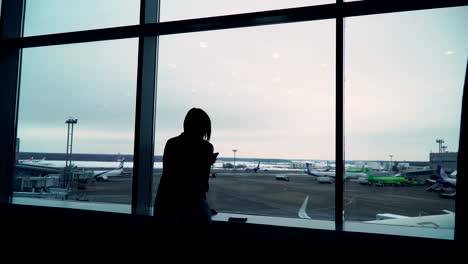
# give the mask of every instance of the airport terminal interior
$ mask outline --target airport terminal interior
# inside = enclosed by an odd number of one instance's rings
[[[207,0],[120,0],[46,1],[0,0],[0,119],[0,234],[11,241],[39,241],[69,244],[82,240],[97,246],[167,242],[173,238],[182,241],[193,239],[206,248],[222,247],[228,244],[266,246],[296,254],[325,251],[386,255],[455,256],[466,242],[466,164],[468,56],[468,3],[462,0],[395,1],[353,0],[249,0],[229,1]],[[179,228],[175,232],[158,229],[158,214],[163,195],[185,206],[187,188],[194,179],[202,179],[197,185],[197,197],[212,222],[195,237]],[[173,142],[190,138],[189,115],[193,108],[202,108],[206,116],[203,144],[214,146],[205,157],[200,148],[172,151]]]

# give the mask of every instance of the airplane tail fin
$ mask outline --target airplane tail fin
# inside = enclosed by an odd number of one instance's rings
[[[125,159],[123,158],[118,160],[120,161],[118,168],[120,169],[124,167],[124,163]]]
[[[260,161],[258,161],[258,163],[256,167],[252,169],[254,172],[258,172],[260,169]]]
[[[306,169],[305,173],[310,175],[314,175],[313,174],[310,170],[310,167],[311,163],[306,163]]]
[[[440,166],[440,171],[439,169],[440,175],[440,177],[445,180],[449,178],[446,173],[442,166]]]

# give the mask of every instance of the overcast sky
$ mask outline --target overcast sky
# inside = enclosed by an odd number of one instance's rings
[[[309,22],[165,36],[160,38],[155,154],[160,155],[167,139],[181,133],[184,116],[191,107],[204,108],[212,119],[212,142],[221,157],[231,157],[233,148],[238,149],[237,157],[252,157],[298,159],[334,159],[335,143],[335,20],[323,20]],[[389,153],[397,160],[428,160],[429,152],[437,150],[436,138],[444,138],[450,151],[457,151],[459,135],[461,100],[468,49],[468,33],[465,28],[468,23],[468,7],[347,18],[345,22],[346,159],[388,159]],[[21,151],[66,152],[66,120],[70,115],[78,119],[74,141],[74,153],[133,153],[133,147],[138,39],[127,39],[99,42],[24,49],[23,54],[18,131]],[[118,1],[98,1],[28,0],[24,35],[33,35],[134,24],[138,23],[139,1],[122,0]],[[195,1],[166,1],[161,6],[162,21],[326,3],[331,1]]]

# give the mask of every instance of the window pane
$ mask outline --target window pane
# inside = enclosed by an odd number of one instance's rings
[[[346,78],[345,88],[346,96],[346,153],[347,179],[345,187],[346,223],[347,230],[387,232],[398,234],[453,239],[455,201],[455,189],[457,158],[459,140],[462,96],[466,65],[468,36],[465,26],[468,22],[467,15],[468,7],[461,7],[350,18],[346,19],[346,66],[345,70]],[[438,165],[444,168],[448,180],[441,180]],[[443,139],[443,148],[439,150],[437,139]],[[373,223],[366,225],[356,225],[356,222]],[[400,226],[410,226],[415,228],[404,228]]]
[[[183,130],[184,117],[191,107],[203,108],[212,119],[212,143],[219,156],[211,171],[216,177],[209,177],[208,201],[211,207],[220,212],[292,218],[308,218],[324,220],[334,220],[334,184],[328,184],[334,180],[335,132],[335,20],[312,22],[174,35],[160,37],[158,88],[156,119],[156,168],[154,195],[157,189],[161,174],[163,150],[167,140],[180,134]],[[322,184],[313,176],[306,173],[306,162],[320,166]],[[328,163],[330,171],[325,171]]]
[[[26,5],[24,31],[24,36],[29,36],[76,31],[140,24],[139,19],[140,0],[82,0],[78,1],[50,0],[43,0],[41,1],[26,1]]]
[[[138,40],[133,39],[23,49],[23,53],[20,91],[17,148],[19,150],[14,181],[14,202],[41,205],[60,206],[85,209],[130,212],[131,196],[132,157],[133,149]],[[65,121],[77,119],[77,123],[70,122],[70,131],[73,126],[73,136],[68,137],[68,125]],[[72,152],[70,166],[66,166],[67,150]],[[51,200],[66,200],[68,203],[58,203]],[[101,204],[101,203],[123,204],[126,206]],[[67,148],[68,139],[72,147]]]
[[[196,1],[188,0],[161,0],[160,22],[168,21],[188,19],[235,14],[254,12],[280,9],[318,5],[335,3],[335,0],[268,0],[270,1],[252,0],[223,1],[215,0],[200,0]]]

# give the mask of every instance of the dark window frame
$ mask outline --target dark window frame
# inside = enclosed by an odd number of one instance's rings
[[[285,9],[164,22],[159,23],[159,0],[142,0],[140,8],[140,24],[127,26],[34,36],[22,37],[22,24],[25,1],[11,0],[3,0],[2,5],[0,23],[0,76],[2,80],[2,87],[0,91],[0,109],[2,109],[0,120],[4,129],[0,130],[0,145],[8,146],[0,149],[0,203],[10,203],[12,195],[12,177],[14,170],[14,164],[19,86],[20,61],[22,48],[122,39],[139,37],[137,84],[137,93],[134,148],[135,164],[132,191],[132,214],[150,215],[153,159],[155,118],[155,105],[157,85],[156,80],[158,37],[162,35],[259,26],[328,19],[336,19],[336,147],[335,151],[336,167],[335,198],[335,227],[338,232],[343,231],[344,161],[344,94],[343,90],[344,70],[344,38],[343,29],[344,19],[348,17],[462,6],[467,6],[466,0],[436,0],[414,1],[388,0],[368,0],[352,2],[344,2],[340,0],[332,4]],[[462,220],[466,220],[465,205],[462,201],[466,196],[466,182],[461,176],[458,183],[459,194],[456,199],[455,240],[461,240],[463,229]],[[467,174],[461,165],[466,163],[465,137],[466,125],[463,121],[466,117],[466,96],[463,95],[458,161],[459,174]],[[464,95],[467,88],[468,76],[465,76]]]

